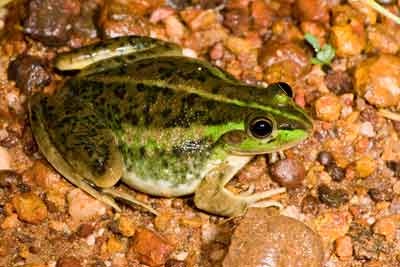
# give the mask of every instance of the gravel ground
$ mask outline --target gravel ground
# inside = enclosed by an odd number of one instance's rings
[[[53,169],[40,154],[33,138],[27,118],[27,100],[33,92],[53,93],[67,76],[54,70],[52,60],[56,54],[107,38],[128,35],[145,35],[175,42],[184,48],[185,55],[204,59],[226,70],[236,77],[250,84],[266,84],[283,80],[292,86],[296,103],[305,108],[315,121],[313,135],[301,144],[284,152],[285,159],[271,163],[271,158],[259,156],[246,166],[228,186],[231,191],[244,191],[252,184],[257,192],[281,185],[289,191],[277,198],[284,207],[280,214],[296,219],[296,229],[319,235],[324,253],[324,267],[387,267],[400,266],[400,117],[398,113],[400,100],[400,26],[367,6],[363,1],[313,0],[168,0],[36,0],[24,1],[16,0],[0,10],[0,266],[51,267],[135,267],[154,266],[177,267],[233,267],[223,258],[238,249],[236,240],[247,240],[262,252],[275,232],[254,232],[251,221],[270,223],[263,215],[252,214],[230,220],[209,215],[195,209],[191,197],[171,199],[155,198],[136,192],[136,197],[163,212],[157,216],[123,205],[122,213],[118,213],[71,185]],[[335,57],[324,64],[313,64],[325,45],[335,48]],[[380,2],[394,14],[400,15],[400,2],[384,0]],[[309,32],[319,44],[319,51],[304,39]],[[253,254],[251,246],[243,252],[243,258],[262,256]],[[284,227],[271,227],[272,231],[289,231]],[[275,262],[270,267],[283,267],[282,263]],[[258,242],[260,233],[267,237]],[[277,222],[288,220],[278,217]]]

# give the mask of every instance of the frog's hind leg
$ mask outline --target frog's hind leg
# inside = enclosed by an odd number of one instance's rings
[[[110,69],[116,68],[120,66],[129,64],[139,59],[155,56],[165,55],[166,56],[177,56],[182,54],[181,49],[178,45],[168,42],[148,37],[140,36],[126,36],[106,40],[69,52],[61,54],[55,59],[55,65],[58,69],[63,71],[72,70],[82,70],[79,74],[79,76],[84,76],[104,71]]]
[[[133,205],[139,206],[152,213],[158,216],[159,214],[157,211],[148,205],[144,204],[144,203],[139,201],[132,196],[131,194],[121,191],[117,190],[113,188],[105,188],[101,191],[115,198],[117,198],[127,202],[128,204]]]
[[[33,96],[29,104],[30,114],[31,127],[37,143],[41,152],[44,154],[54,168],[60,173],[70,182],[76,186],[83,190],[95,198],[111,206],[118,211],[120,211],[120,208],[113,198],[107,195],[103,194],[99,192],[89,184],[86,181],[86,180],[73,169],[70,164],[67,163],[62,155],[56,148],[52,142],[47,130],[44,124],[43,112],[39,104],[40,98],[37,94],[36,96]]]
[[[260,201],[273,196],[287,191],[283,188],[272,189],[268,191],[244,196],[232,193],[224,187],[234,176],[240,169],[250,161],[252,157],[248,156],[229,156],[226,163],[212,169],[201,182],[195,193],[194,200],[196,207],[205,211],[222,216],[233,217],[241,215],[250,207],[264,207],[275,206],[280,208],[282,207],[280,203],[273,201]]]
[[[73,99],[69,102],[59,103],[59,101],[53,101],[61,107],[59,111],[58,109],[48,102],[42,106],[40,102],[48,98],[36,95],[31,98],[30,105],[30,117],[32,130],[41,151],[54,168],[59,172],[68,180],[97,199],[107,204],[120,211],[120,209],[113,197],[125,200],[130,204],[139,205],[154,214],[158,213],[149,206],[134,199],[129,193],[121,192],[113,188],[123,175],[124,164],[122,155],[118,148],[116,138],[111,130],[107,129],[107,126],[102,123],[101,119],[94,108],[88,103],[82,102],[78,99]],[[43,111],[43,107],[53,107],[48,109],[46,114],[54,119],[50,121]],[[53,116],[56,114],[60,116]]]

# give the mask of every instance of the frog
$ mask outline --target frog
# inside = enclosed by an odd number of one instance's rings
[[[192,195],[195,207],[205,212],[219,216],[232,217],[241,215],[250,207],[282,206],[279,202],[269,198],[287,191],[280,187],[261,192],[235,193],[224,187],[247,164],[256,156],[284,150],[299,144],[309,136],[313,127],[312,119],[293,99],[291,87],[283,82],[266,85],[251,85],[241,81],[222,69],[202,59],[184,56],[181,47],[176,44],[151,37],[135,36],[125,36],[105,40],[68,52],[60,54],[54,60],[55,67],[60,71],[70,75],[53,94],[37,93],[29,98],[29,116],[32,132],[42,155],[55,169],[70,182],[95,198],[121,212],[117,199],[133,205],[138,205],[155,214],[160,214],[155,208],[136,199],[136,191],[157,197],[172,198]],[[129,190],[119,190],[121,184]]]

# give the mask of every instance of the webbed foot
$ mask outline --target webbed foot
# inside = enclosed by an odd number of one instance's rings
[[[234,217],[242,215],[250,207],[258,207],[258,208],[275,206],[274,207],[282,208],[282,205],[276,201],[264,201],[268,198],[286,192],[286,188],[278,188],[258,193],[242,195],[235,194],[224,187],[234,176],[240,168],[238,167],[243,167],[251,159],[246,159],[246,157],[234,157],[239,160],[235,166],[224,164],[212,169],[202,181],[195,193],[194,201],[197,208],[206,211],[210,213],[228,217]]]
[[[102,192],[107,194],[115,198],[117,198],[127,202],[130,205],[135,206],[139,206],[143,208],[153,214],[157,216],[160,214],[154,209],[150,206],[136,199],[130,194],[129,193],[117,190],[114,188],[104,188],[106,189],[102,189]]]

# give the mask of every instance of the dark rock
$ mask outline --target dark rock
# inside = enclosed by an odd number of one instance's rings
[[[318,154],[317,158],[318,162],[324,166],[328,166],[329,165],[334,161],[333,157],[331,153],[327,151],[322,151]]]
[[[347,192],[345,190],[341,189],[332,189],[327,186],[327,185],[323,184],[318,187],[318,192],[319,200],[323,203],[331,207],[338,207],[348,202],[349,200],[349,196]]]
[[[165,267],[185,267],[187,266],[185,262],[172,259],[168,260],[165,264]]]
[[[382,201],[390,201],[393,199],[394,195],[394,194],[393,190],[391,186],[384,186],[381,188],[372,188],[368,190],[368,193],[373,200],[377,202]]]
[[[305,170],[304,166],[300,161],[293,159],[284,159],[274,164],[271,168],[271,173],[273,180],[280,184],[282,186],[289,188],[294,188],[299,187],[302,183],[304,179],[305,175]]]
[[[319,202],[317,198],[311,195],[308,195],[304,197],[301,203],[301,211],[304,213],[308,214],[317,215],[319,210]]]
[[[83,45],[78,40],[83,38],[92,38],[97,37],[97,30],[94,22],[95,14],[98,8],[98,3],[95,1],[89,1],[69,0],[65,1],[59,0],[31,0],[29,6],[29,15],[25,21],[25,32],[33,38],[38,40],[49,46],[58,46],[67,44],[70,39],[74,39],[72,43],[75,46]]]
[[[331,177],[333,181],[338,182],[342,181],[345,177],[345,171],[344,169],[340,167],[335,164],[331,164],[326,167],[326,171],[328,172]]]
[[[337,95],[350,92],[353,88],[352,79],[350,75],[347,72],[343,71],[328,71],[328,73],[325,77],[325,81],[326,85],[329,90]]]
[[[400,177],[400,162],[398,161],[387,161],[386,163],[387,167],[393,171],[395,177]]]
[[[77,235],[80,237],[85,238],[89,236],[89,235],[93,233],[95,227],[91,224],[86,223],[79,226],[81,227],[78,228]]]
[[[51,80],[51,77],[42,59],[33,56],[27,55],[19,55],[15,60],[11,62],[8,68],[8,80],[16,80],[16,87],[22,90],[24,94],[29,96],[35,88],[40,88],[49,84]]]
[[[13,185],[16,185],[21,183],[22,179],[21,175],[13,171],[9,170],[0,170],[0,187],[9,187]]]
[[[72,28],[71,24],[73,20],[80,13],[80,1],[76,0],[69,0],[65,1],[61,0],[31,0],[29,6],[29,15],[24,24],[26,33],[37,39],[47,45],[63,45],[68,41],[70,32]]]

